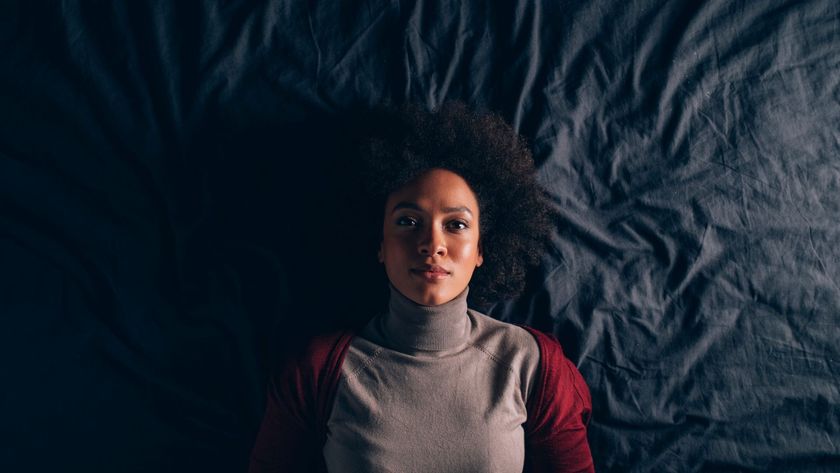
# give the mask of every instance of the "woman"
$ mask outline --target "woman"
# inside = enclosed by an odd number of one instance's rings
[[[319,338],[272,380],[267,409],[251,459],[251,472],[308,471],[351,472],[549,472],[594,470],[585,433],[591,407],[588,389],[576,368],[564,357],[557,341],[534,330],[504,323],[467,308],[467,298],[479,303],[515,295],[522,290],[527,267],[537,263],[550,229],[549,209],[535,182],[531,155],[512,129],[496,116],[472,114],[463,104],[450,104],[433,113],[409,106],[389,115],[362,147],[368,193],[378,198],[382,227],[378,256],[390,283],[389,307],[360,330]]]

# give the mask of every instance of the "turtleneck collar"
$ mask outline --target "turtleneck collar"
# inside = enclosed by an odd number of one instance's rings
[[[451,301],[435,306],[427,306],[418,304],[400,293],[394,286],[390,285],[389,311],[383,316],[381,327],[383,334],[395,349],[410,351],[416,350],[429,351],[439,351],[456,348],[465,342],[469,335],[469,320],[467,314],[467,301],[468,287]]]

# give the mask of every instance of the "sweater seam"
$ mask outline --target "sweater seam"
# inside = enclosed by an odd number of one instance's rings
[[[497,364],[507,369],[511,373],[517,388],[521,395],[523,403],[527,406],[527,401],[525,398],[522,387],[520,377],[515,369],[509,364],[493,353],[488,349],[481,345],[471,343],[467,343],[468,346],[473,347],[480,351]]]
[[[355,379],[361,371],[371,366],[375,360],[379,357],[384,350],[384,347],[377,347],[362,363],[351,371],[347,376],[348,379]]]
[[[468,343],[468,345],[477,349],[482,352],[498,364],[504,367],[512,373],[515,373],[515,369],[508,363],[503,360],[498,356],[493,353],[488,349],[479,344]]]

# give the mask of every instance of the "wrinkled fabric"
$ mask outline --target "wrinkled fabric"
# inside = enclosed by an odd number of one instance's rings
[[[278,357],[329,325],[357,325],[374,314],[373,296],[386,289],[358,204],[350,147],[359,111],[381,103],[417,102],[432,107],[452,98],[498,113],[526,137],[534,152],[539,178],[557,211],[553,244],[520,297],[485,309],[492,316],[554,332],[589,385],[594,403],[588,436],[597,471],[834,471],[840,469],[840,348],[840,165],[840,5],[830,0],[781,1],[477,2],[390,1],[274,2],[3,2],[0,6],[0,338],[2,372],[0,471],[244,471],[263,411],[266,376]]]

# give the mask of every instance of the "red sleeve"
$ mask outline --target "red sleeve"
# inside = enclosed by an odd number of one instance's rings
[[[318,471],[324,469],[321,451],[325,436],[324,430],[341,370],[341,364],[352,336],[348,333],[317,337],[300,356],[290,358],[269,381],[266,410],[251,455],[249,473],[302,472]]]
[[[530,328],[525,327],[537,340],[541,356],[535,388],[528,402],[528,418],[525,424],[526,446],[526,471],[531,473],[586,472],[594,472],[594,466],[588,443],[586,429],[591,413],[591,397],[587,386],[574,364],[563,355],[562,348],[555,338]]]

